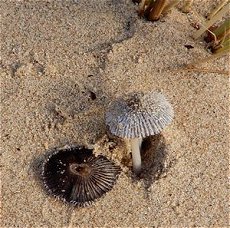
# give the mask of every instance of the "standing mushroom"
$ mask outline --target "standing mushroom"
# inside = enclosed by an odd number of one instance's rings
[[[141,170],[141,162],[140,149],[143,138],[160,133],[163,129],[166,126],[172,121],[174,114],[173,109],[171,105],[166,99],[163,94],[157,92],[153,92],[145,94],[141,92],[138,92],[133,94],[128,94],[125,98],[121,98],[113,102],[109,107],[106,113],[106,123],[109,127],[111,133],[115,135],[123,138],[130,139],[130,143],[132,152],[133,169],[136,174],[139,174]]]

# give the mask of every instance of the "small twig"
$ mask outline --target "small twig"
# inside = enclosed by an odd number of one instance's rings
[[[208,36],[210,34],[213,38],[214,39],[210,38],[211,39],[212,39],[214,44],[218,45],[216,44],[218,44],[218,40],[216,34],[212,31],[209,29],[206,30],[209,32]],[[205,41],[207,42],[211,42],[207,40],[207,37]]]

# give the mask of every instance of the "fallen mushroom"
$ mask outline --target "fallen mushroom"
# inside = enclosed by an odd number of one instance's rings
[[[77,206],[86,206],[96,199],[100,197],[110,190],[111,190],[116,181],[118,176],[120,172],[120,167],[116,165],[105,157],[101,155],[95,157],[91,151],[93,150],[82,147],[73,147],[75,148],[63,149],[55,150],[44,162],[42,168],[42,176],[45,188],[53,195],[58,198],[59,198],[65,202],[68,202]]]
[[[113,102],[109,107],[106,113],[106,122],[112,134],[130,140],[130,142],[132,153],[133,169],[136,174],[139,174],[141,170],[141,160],[140,149],[143,138],[160,133],[163,129],[166,126],[172,121],[174,114],[173,109],[171,105],[166,99],[163,94],[156,92],[149,93],[145,94],[141,92],[132,94],[128,94],[125,98],[121,98]]]

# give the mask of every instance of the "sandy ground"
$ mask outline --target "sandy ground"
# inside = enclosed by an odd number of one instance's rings
[[[208,72],[199,72],[175,71],[185,64],[209,55],[205,48],[205,44],[200,40],[195,41],[191,36],[195,30],[190,24],[189,16],[175,9],[160,21],[151,23],[137,17],[135,4],[128,0],[111,0],[27,1],[2,1],[1,6],[1,101],[2,188],[2,227],[118,227],[147,227],[180,227],[184,226],[223,227],[228,226],[228,147],[229,133],[228,96],[229,92],[227,75],[210,72],[215,70],[220,72],[228,70],[227,57],[209,63],[201,64],[200,68],[210,69]],[[87,208],[73,208],[47,195],[42,186],[38,176],[40,163],[46,150],[76,144],[94,146],[97,153],[101,153],[112,159],[121,166],[123,171],[112,191]],[[144,167],[143,179],[139,180],[132,175],[130,164],[130,156],[123,141],[107,133],[104,118],[104,114],[109,102],[127,92],[138,91],[155,91],[160,91],[167,96],[175,109],[175,120],[161,135],[148,139],[143,157]],[[203,16],[215,5],[215,1],[195,1],[195,10]],[[193,45],[193,49],[187,49],[184,45]]]

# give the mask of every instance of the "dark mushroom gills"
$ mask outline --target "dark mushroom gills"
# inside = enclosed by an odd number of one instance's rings
[[[64,150],[59,149],[50,154],[43,164],[42,175],[45,187],[51,194],[57,197],[66,202],[68,202],[77,206],[88,206],[91,202],[105,194],[107,192],[111,190],[117,179],[120,172],[120,167],[119,167],[102,155],[94,156],[91,150],[84,147],[74,147],[76,148],[62,149]]]

